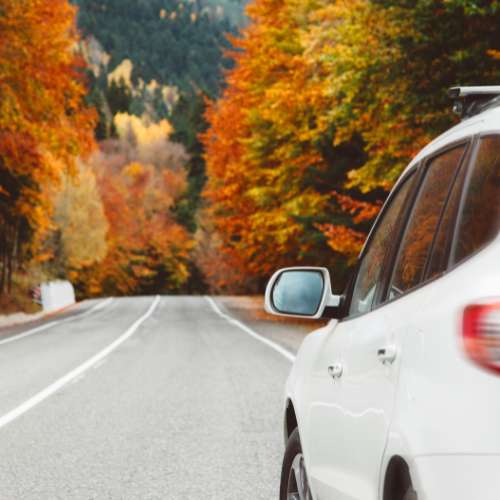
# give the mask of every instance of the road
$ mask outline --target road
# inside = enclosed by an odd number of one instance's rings
[[[283,449],[282,422],[283,387],[293,356],[277,344],[266,343],[244,324],[231,319],[221,302],[201,297],[136,297],[83,303],[67,315],[39,325],[12,329],[0,335],[0,500],[59,499],[193,499],[269,500],[278,498],[279,475]]]

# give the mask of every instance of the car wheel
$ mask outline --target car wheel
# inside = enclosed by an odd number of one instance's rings
[[[282,466],[280,490],[280,500],[312,500],[312,496],[310,490],[304,462],[298,429],[296,428],[290,436],[287,444]]]

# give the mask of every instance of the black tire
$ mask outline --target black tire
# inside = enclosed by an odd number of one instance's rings
[[[288,500],[290,475],[293,473],[291,470],[295,460],[299,455],[302,456],[302,450],[298,428],[296,428],[289,437],[284,455],[281,474],[280,491],[280,500]],[[313,499],[307,487],[307,494],[306,498]]]
[[[406,462],[400,457],[393,457],[388,467],[384,483],[384,487],[383,500],[417,500],[417,494],[414,489],[411,479],[409,468]]]
[[[280,489],[279,500],[288,500],[288,492],[290,473],[292,466],[297,455],[302,455],[302,450],[298,428],[296,428],[289,437],[284,455],[281,474]],[[418,500],[417,494],[413,488],[409,474],[406,474],[398,477],[399,480],[393,485],[400,493],[392,498],[401,498],[401,500]],[[312,499],[310,492],[308,492],[309,498]],[[405,492],[402,497],[400,492]]]

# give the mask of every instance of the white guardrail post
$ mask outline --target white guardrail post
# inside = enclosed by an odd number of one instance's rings
[[[45,312],[55,311],[75,303],[75,295],[73,285],[68,281],[53,281],[41,284],[41,300],[44,313]]]

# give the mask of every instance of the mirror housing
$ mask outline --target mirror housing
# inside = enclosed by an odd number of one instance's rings
[[[328,269],[321,267],[292,267],[278,270],[271,278],[266,288],[265,299],[265,311],[271,314],[282,316],[315,319],[339,317],[338,310],[341,304],[342,296],[332,294],[330,276]],[[334,308],[332,314],[330,308]]]

